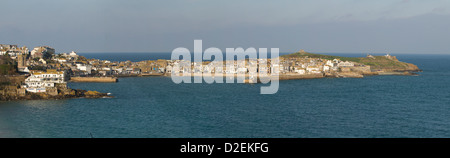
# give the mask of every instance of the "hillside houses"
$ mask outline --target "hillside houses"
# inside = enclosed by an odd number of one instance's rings
[[[214,61],[194,62],[182,60],[166,60],[162,59],[154,60],[146,60],[137,62],[127,61],[114,61],[95,59],[88,59],[79,55],[75,52],[55,54],[55,49],[48,46],[42,46],[36,47],[29,53],[27,47],[19,47],[16,45],[0,45],[0,54],[10,54],[18,64],[19,71],[23,73],[30,73],[34,70],[39,70],[44,71],[48,69],[54,69],[60,71],[66,71],[68,76],[119,76],[160,75],[174,73],[195,73],[199,74],[204,73],[242,74],[253,73],[264,73],[298,75],[319,74],[332,73],[346,70],[365,72],[370,71],[370,67],[349,61],[343,61],[336,59],[331,60],[319,58],[314,58],[306,56],[301,57],[277,58],[278,63],[272,63],[271,59],[248,59],[236,61],[228,61],[218,62]],[[386,58],[393,58],[392,56],[386,55]]]
[[[54,53],[55,55],[55,49],[51,47],[47,46],[38,46],[40,47],[36,47],[31,51],[30,56],[31,54],[31,58],[38,58],[51,57]]]
[[[28,55],[29,53],[29,51],[27,47],[26,46],[20,47],[19,47],[16,45],[14,45],[0,44],[0,55],[4,55],[8,54],[12,59],[16,59],[18,55]]]

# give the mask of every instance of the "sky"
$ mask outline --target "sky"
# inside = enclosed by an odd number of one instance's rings
[[[216,47],[225,52],[225,48],[249,47],[262,48],[279,48],[281,52],[295,52],[301,49],[312,52],[380,53],[450,54],[450,0],[436,0],[430,1],[418,0],[276,0],[159,0],[41,0],[2,0],[0,7],[0,44],[15,44],[32,48],[38,46],[47,45],[55,48],[57,53],[74,51],[79,52],[170,52],[179,47],[185,47],[193,51],[194,39],[203,39],[203,48]]]

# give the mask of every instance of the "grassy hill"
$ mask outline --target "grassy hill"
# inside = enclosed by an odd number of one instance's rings
[[[327,55],[317,54],[302,51],[290,54],[281,56],[281,58],[307,58],[305,57],[314,58],[318,58],[330,60],[336,59],[340,59],[342,61],[349,61],[356,62],[362,64],[371,66],[371,70],[376,70],[383,69],[397,71],[407,71],[405,70],[411,71],[415,71],[420,70],[415,65],[408,63],[402,62],[397,60],[396,57],[390,58],[388,58],[384,56],[374,56],[373,58],[363,57],[343,57],[339,56]]]
[[[317,54],[305,52],[296,52],[291,54],[280,56],[283,58],[303,58],[307,57],[312,58],[318,58],[330,60],[337,59],[339,59],[343,61],[348,61],[359,62],[361,61],[360,58],[352,57],[345,57],[337,56],[327,55]]]

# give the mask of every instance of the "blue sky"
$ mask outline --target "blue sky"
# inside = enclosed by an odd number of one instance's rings
[[[280,48],[280,52],[293,52],[303,49],[313,52],[398,53],[450,53],[450,1],[438,0],[429,1],[419,0],[317,0],[300,1],[296,0],[280,0],[276,1],[262,0],[172,0],[168,1],[128,0],[43,0],[39,1],[31,0],[4,0],[1,5],[0,14],[2,18],[0,25],[0,43],[24,45],[31,47],[42,45],[48,45],[54,47],[57,52],[67,52],[73,50],[80,52],[169,52],[178,47],[186,47],[192,49],[194,39],[202,39],[204,49],[211,47],[217,47],[223,50],[228,47]]]

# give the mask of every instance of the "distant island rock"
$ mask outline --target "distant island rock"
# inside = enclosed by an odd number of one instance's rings
[[[413,75],[417,72],[423,71],[416,66],[416,65],[409,63],[399,61],[396,56],[392,56],[388,54],[382,56],[378,56],[368,55],[365,57],[345,57],[329,55],[325,55],[305,52],[306,51],[302,50],[301,51],[294,53],[286,55],[280,56],[284,61],[297,61],[307,59],[311,59],[326,60],[330,62],[323,64],[330,67],[336,66],[339,68],[333,71],[324,72],[326,77],[362,77],[365,75]],[[344,65],[340,65],[340,63],[344,64]],[[349,65],[345,65],[347,63]]]

